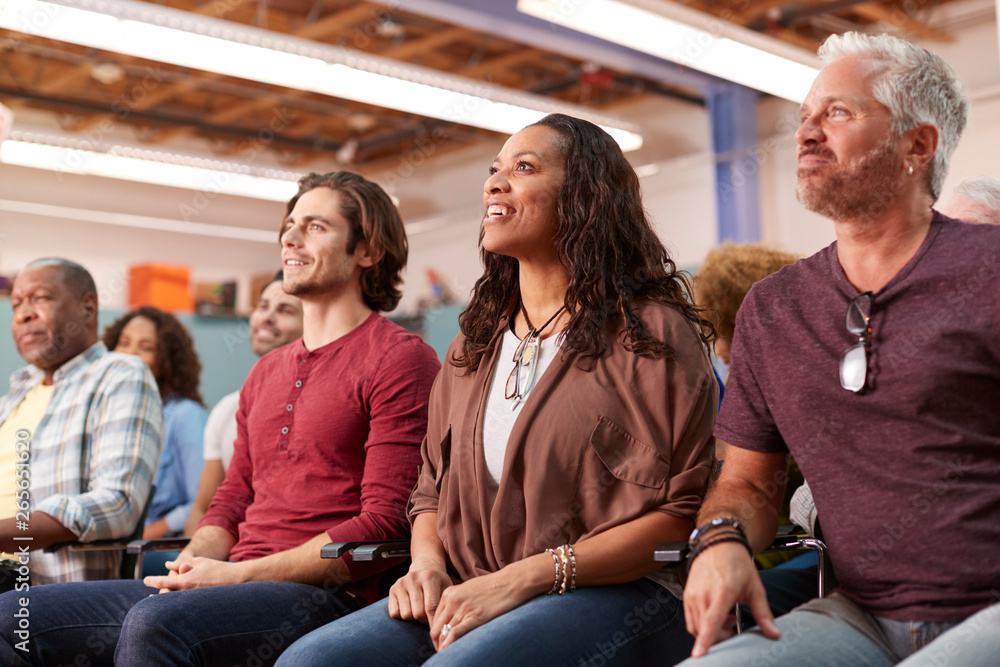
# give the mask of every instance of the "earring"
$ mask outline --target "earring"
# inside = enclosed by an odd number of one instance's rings
[[[914,170],[913,169],[912,165],[911,164],[908,168],[908,174],[911,175],[912,175]]]

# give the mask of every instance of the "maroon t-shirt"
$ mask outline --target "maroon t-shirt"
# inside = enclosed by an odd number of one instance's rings
[[[217,525],[238,537],[229,557],[236,561],[257,558],[298,546],[326,530],[332,541],[402,537],[410,534],[405,509],[421,463],[419,446],[426,432],[428,397],[440,365],[432,349],[418,337],[374,313],[351,332],[323,347],[307,352],[301,339],[264,355],[253,368],[241,390],[234,453],[224,481],[200,525]],[[376,582],[362,580],[386,568],[381,563],[356,563],[346,559],[354,582],[348,588],[370,602]]]
[[[809,482],[842,592],[869,612],[896,620],[957,621],[986,606],[1000,594],[1000,227],[960,223],[936,214],[928,235],[915,256],[874,298],[867,392],[858,395],[839,386],[840,355],[858,340],[844,327],[848,302],[857,295],[837,260],[836,243],[753,286],[738,314],[729,379],[715,435],[734,446],[761,452],[791,451]]]

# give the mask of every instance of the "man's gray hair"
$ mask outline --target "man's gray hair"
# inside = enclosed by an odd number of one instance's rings
[[[994,211],[1000,212],[1000,179],[988,176],[983,176],[964,180],[956,186],[954,193],[989,208]]]
[[[857,57],[882,61],[887,65],[875,81],[873,92],[876,99],[891,111],[894,132],[898,135],[923,123],[933,124],[940,133],[937,150],[929,166],[928,185],[932,197],[937,201],[948,171],[950,159],[966,126],[969,107],[968,101],[964,97],[964,88],[955,69],[940,57],[906,41],[889,35],[869,35],[853,32],[840,35],[831,35],[819,49],[819,57],[826,64],[845,57]]]
[[[62,258],[40,258],[29,263],[26,268],[34,268],[46,266],[58,266],[61,270],[61,282],[69,288],[75,299],[82,300],[87,294],[93,294],[96,298],[97,294],[96,285],[91,275],[84,267],[70,260]]]

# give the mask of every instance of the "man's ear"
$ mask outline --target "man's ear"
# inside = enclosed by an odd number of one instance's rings
[[[362,268],[370,268],[382,258],[382,252],[376,253],[372,251],[370,244],[366,241],[362,240],[357,243],[354,254],[357,265]]]
[[[97,296],[93,294],[87,294],[81,299],[80,306],[84,321],[89,323],[92,322],[96,325],[98,312],[98,303]]]
[[[931,162],[938,148],[939,140],[939,133],[936,127],[928,123],[923,123],[910,130],[911,142],[905,158],[906,164],[916,169],[922,169]]]

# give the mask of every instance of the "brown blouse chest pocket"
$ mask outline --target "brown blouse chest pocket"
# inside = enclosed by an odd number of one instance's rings
[[[669,470],[669,465],[654,448],[636,439],[623,429],[602,416],[591,436],[591,447],[607,469],[619,480],[651,488],[661,488],[665,483]]]

